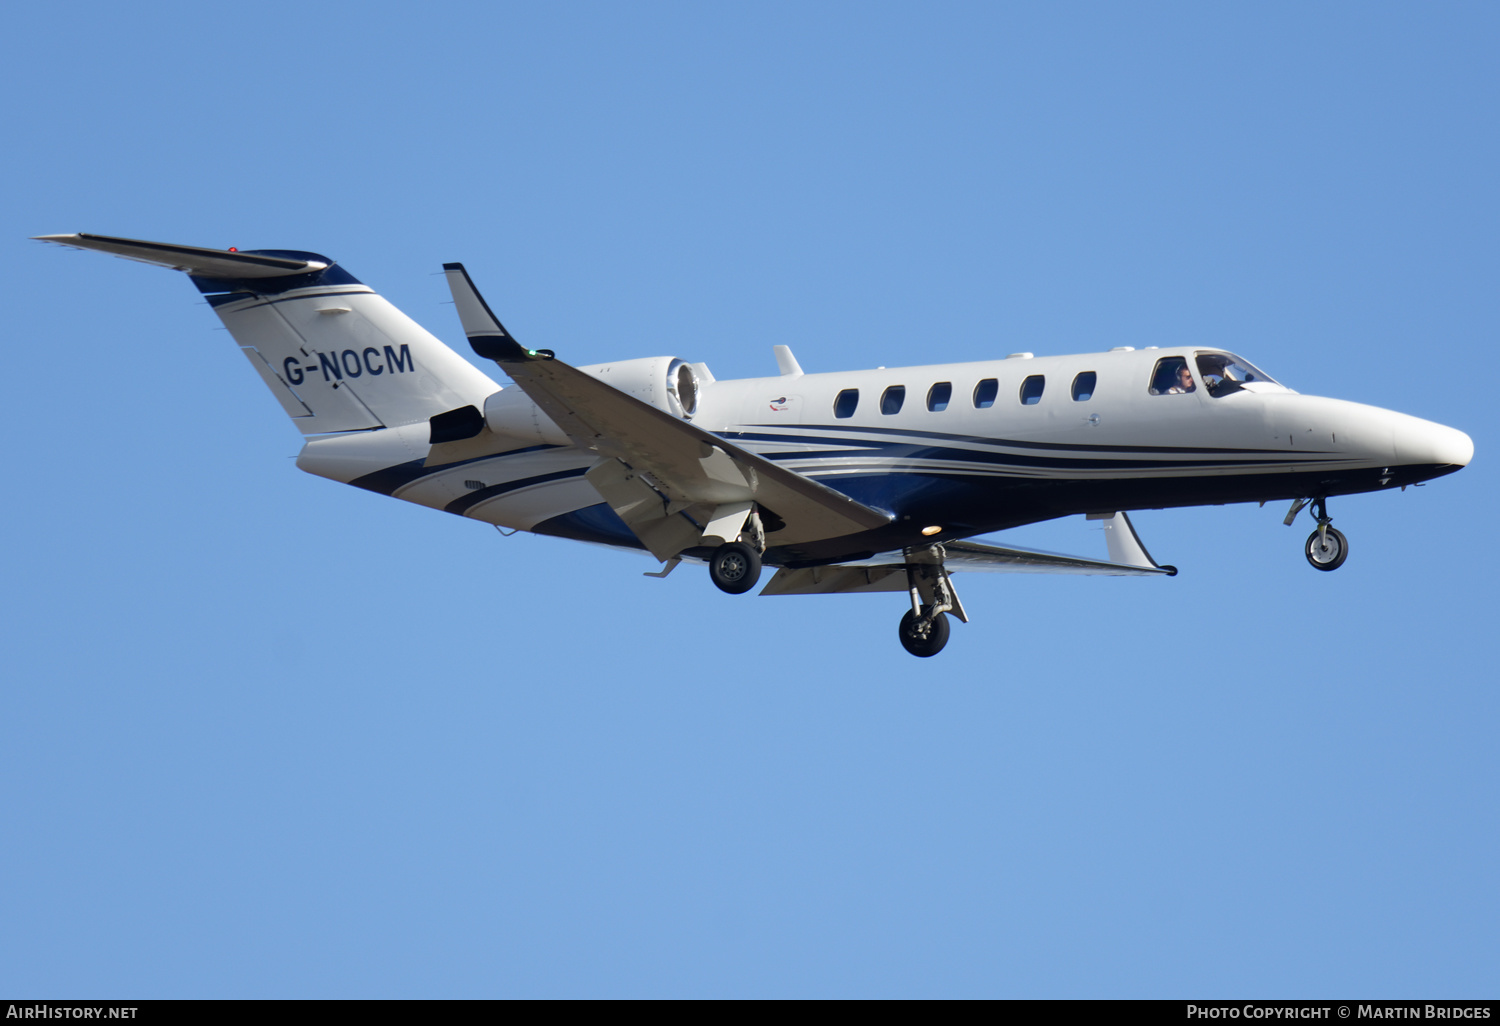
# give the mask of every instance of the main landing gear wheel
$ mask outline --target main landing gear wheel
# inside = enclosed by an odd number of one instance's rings
[[[710,575],[715,585],[728,594],[742,594],[754,588],[761,572],[761,562],[759,556],[750,546],[740,542],[729,542],[715,549],[709,564]]]
[[[1312,532],[1306,541],[1305,552],[1308,562],[1315,568],[1322,571],[1332,571],[1338,569],[1346,560],[1348,553],[1348,542],[1343,534],[1330,526],[1324,526]]]
[[[946,646],[951,629],[946,613],[940,613],[930,620],[926,619],[930,607],[923,607],[923,617],[908,609],[901,619],[898,631],[901,644],[910,654],[920,657],[929,657],[937,654]]]

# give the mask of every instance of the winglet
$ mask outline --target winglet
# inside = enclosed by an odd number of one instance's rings
[[[540,356],[545,358],[553,355],[548,351],[531,351],[520,345],[509,333],[490,309],[461,263],[445,263],[443,266],[464,331],[475,353],[481,357],[500,363],[518,361]]]
[[[1103,521],[1110,560],[1115,563],[1164,571],[1169,576],[1175,576],[1178,572],[1176,567],[1157,564],[1146,549],[1125,512],[1121,511],[1111,514],[1089,514],[1086,519]]]

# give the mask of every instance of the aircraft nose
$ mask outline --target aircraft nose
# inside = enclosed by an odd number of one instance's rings
[[[1414,418],[1403,418],[1403,422],[1396,427],[1394,440],[1397,460],[1401,465],[1428,465],[1462,467],[1469,463],[1473,455],[1473,441],[1466,433],[1446,426]]]

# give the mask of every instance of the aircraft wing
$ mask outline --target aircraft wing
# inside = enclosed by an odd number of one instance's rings
[[[1156,565],[1147,554],[1141,558],[1128,549],[1118,549],[1111,535],[1111,555],[1131,561],[1113,562],[970,541],[943,542],[944,567],[951,572],[964,571],[1002,573],[1054,573],[1119,576],[1175,576],[1176,568]],[[762,590],[761,595],[783,595],[907,591],[908,585],[902,553],[891,553],[872,561],[797,569],[782,568]],[[1124,513],[1119,513],[1107,526],[1107,530],[1123,527],[1134,537]]]
[[[558,360],[548,351],[527,350],[513,339],[490,310],[460,263],[444,265],[466,335],[477,354],[496,362],[577,447],[598,452],[602,462],[589,472],[589,480],[660,560],[699,543],[698,532],[677,515],[685,511],[706,527],[720,515],[742,517],[754,502],[783,524],[770,538],[771,545],[795,544],[875,529],[890,523],[890,514],[862,504],[826,486],[747,451]],[[667,500],[658,503],[651,491]]]
[[[1057,573],[1117,576],[1174,576],[1176,568],[1105,561],[1048,552],[1006,547],[970,541],[958,541],[944,544],[947,555],[945,566],[951,570],[1010,573]]]

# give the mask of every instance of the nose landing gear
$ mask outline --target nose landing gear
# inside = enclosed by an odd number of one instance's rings
[[[1312,510],[1318,526],[1308,537],[1305,547],[1305,555],[1310,565],[1321,571],[1333,571],[1342,566],[1348,556],[1348,542],[1343,534],[1330,526],[1332,518],[1327,515],[1325,499],[1321,497],[1313,501]]]

